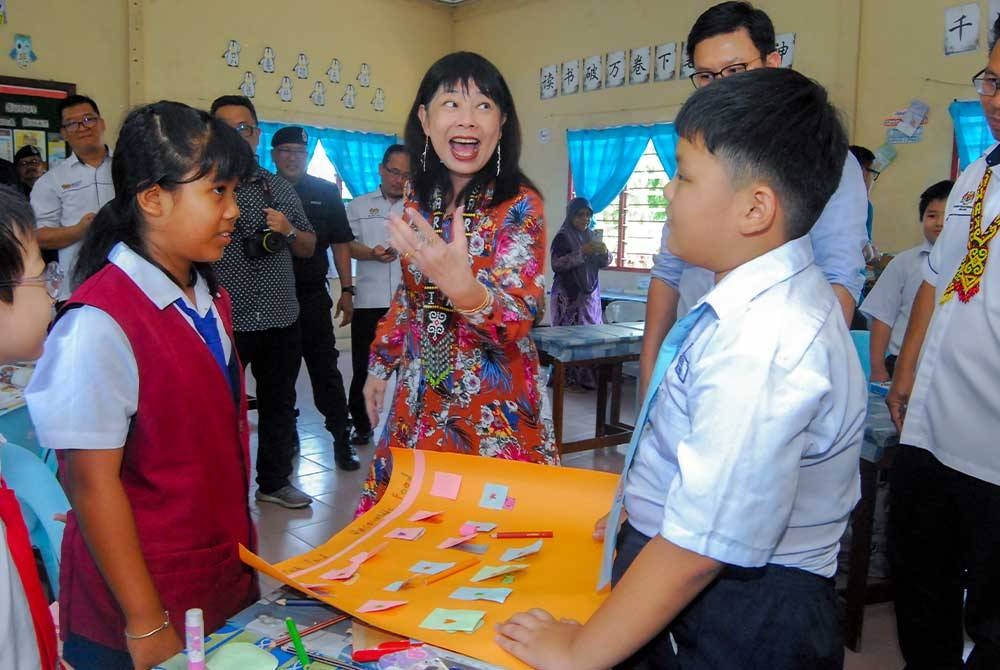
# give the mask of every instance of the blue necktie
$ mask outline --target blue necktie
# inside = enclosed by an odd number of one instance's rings
[[[186,305],[182,299],[177,299],[175,303],[192,321],[197,331],[204,340],[217,363],[222,371],[227,383],[231,384],[228,366],[225,358],[225,354],[213,312],[210,308],[205,317],[199,316],[197,312]]]
[[[628,472],[632,464],[641,438],[648,420],[649,412],[667,371],[679,353],[680,348],[707,307],[707,303],[702,303],[674,325],[668,333],[659,351],[651,378],[632,435],[612,508],[608,515],[605,531],[602,564],[598,584],[598,591],[610,582],[615,547],[619,523],[623,506],[624,490]]]

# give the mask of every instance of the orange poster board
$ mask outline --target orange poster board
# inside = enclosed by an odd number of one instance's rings
[[[494,626],[516,612],[540,606],[557,616],[586,621],[607,595],[594,591],[601,560],[601,543],[591,538],[594,521],[609,511],[618,477],[607,473],[429,451],[393,449],[394,469],[386,494],[375,507],[314,550],[271,566],[241,546],[242,560],[266,574],[377,627],[508,668],[526,667],[494,644]],[[527,547],[537,539],[493,539],[488,531],[477,533],[471,544],[487,545],[485,553],[476,554],[454,548],[438,549],[440,542],[459,536],[460,526],[471,521],[497,524],[497,531],[552,531],[554,537],[543,539],[540,552],[504,563],[500,557],[506,550]],[[419,626],[434,608],[485,611],[484,623],[473,633],[435,631]],[[383,590],[389,584],[415,576],[409,569],[420,561],[461,564],[475,558],[481,563],[432,583],[391,591]],[[458,587],[509,588],[512,592],[503,604],[485,600],[460,600],[449,597]],[[475,583],[470,581],[481,567],[527,564],[527,568],[513,573],[513,581],[505,584],[502,576]],[[374,550],[378,551],[359,565],[353,577],[345,580],[324,579],[323,575],[351,566],[351,558]],[[370,600],[407,601],[405,605],[379,612],[358,613],[358,608]],[[424,533],[414,541],[385,537],[395,529],[423,527]],[[437,517],[422,521],[409,520],[417,511],[440,512]],[[456,499],[432,495],[431,491],[453,495],[455,478],[446,475],[461,476]],[[497,487],[507,487],[505,498],[495,510]]]

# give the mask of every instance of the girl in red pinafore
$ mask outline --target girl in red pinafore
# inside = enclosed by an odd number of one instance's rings
[[[63,540],[59,598],[65,659],[76,669],[150,668],[181,651],[185,610],[203,608],[206,632],[214,630],[258,596],[255,573],[239,561],[238,544],[254,547],[255,535],[248,507],[249,450],[243,380],[232,338],[230,299],[207,265],[221,256],[239,213],[234,192],[240,180],[252,175],[256,162],[247,144],[232,128],[184,104],[163,101],[131,111],[123,124],[111,167],[117,196],[96,215],[80,250],[75,275],[78,286],[57,319],[26,396],[42,445],[59,450],[61,477],[72,506]]]

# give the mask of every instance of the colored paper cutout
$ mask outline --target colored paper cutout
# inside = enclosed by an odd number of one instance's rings
[[[471,579],[472,582],[481,582],[492,578],[528,568],[528,564],[509,564],[502,566],[485,566],[478,571]]]
[[[477,537],[476,533],[472,533],[472,534],[448,538],[437,545],[437,549],[444,549],[454,547],[474,539]]]
[[[490,545],[484,544],[477,544],[469,542],[466,542],[452,547],[453,549],[479,555],[485,554],[489,549]]]
[[[490,532],[497,528],[497,524],[491,522],[471,521],[467,521],[462,527],[470,526],[474,527],[476,532]],[[462,534],[466,534],[463,531]]]
[[[463,536],[473,534],[479,532],[477,526],[472,523],[466,523],[461,526],[459,530],[459,534]]]
[[[460,587],[450,594],[449,597],[454,599],[471,601],[478,600],[486,600],[499,603],[503,603],[512,592],[511,588],[488,588]]]
[[[362,613],[371,612],[380,612],[399,607],[408,603],[408,601],[395,601],[369,600],[357,608],[357,611]]]
[[[434,575],[449,569],[456,564],[453,562],[440,562],[420,561],[409,568],[410,572],[427,575]]]
[[[368,551],[361,552],[349,559],[349,565],[343,568],[331,570],[321,575],[322,579],[335,580],[347,580],[354,576],[360,566],[387,546],[386,542]]]
[[[435,472],[434,479],[432,487],[430,491],[430,495],[453,500],[457,499],[460,490],[462,479],[461,475],[443,472]]]
[[[512,584],[516,581],[516,577],[511,574],[507,574],[501,579],[501,583],[507,585]]]
[[[519,559],[539,552],[543,545],[543,541],[540,539],[535,542],[524,547],[518,548],[512,548],[508,549],[501,555],[500,560],[505,562]]]
[[[487,483],[484,487],[482,495],[479,502],[479,506],[488,509],[501,510],[507,498],[508,487],[503,485],[492,483]]]
[[[438,608],[432,611],[420,624],[421,628],[451,632],[475,632],[482,624],[486,613],[482,611],[466,610],[457,610]]]
[[[414,528],[398,528],[386,534],[385,537],[393,539],[398,539],[411,541],[419,539],[425,532],[427,529],[418,527]]]
[[[396,592],[400,590],[403,586],[405,580],[400,580],[391,583],[382,588],[385,591]]]
[[[413,522],[431,520],[441,515],[443,513],[440,511],[428,511],[422,510],[416,512],[407,519],[410,521],[415,521]]]
[[[516,503],[516,499],[512,497],[507,496],[503,504],[503,509],[508,511],[514,509]]]

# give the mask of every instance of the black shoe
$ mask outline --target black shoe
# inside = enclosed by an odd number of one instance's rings
[[[351,445],[362,446],[369,444],[372,437],[372,433],[370,430],[363,432],[359,432],[356,428],[351,432],[350,443]]]
[[[355,449],[349,442],[341,444],[335,444],[334,448],[335,452],[335,461],[339,469],[347,471],[354,471],[360,469],[360,462]]]

